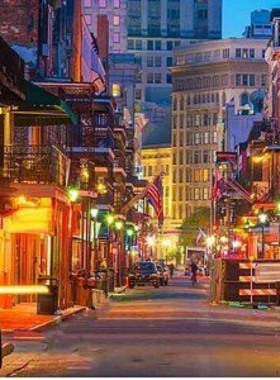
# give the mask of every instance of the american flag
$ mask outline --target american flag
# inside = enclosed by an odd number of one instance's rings
[[[212,202],[216,199],[220,197],[222,193],[221,184],[222,186],[223,177],[222,177],[220,172],[217,167],[216,169],[215,167],[214,176],[214,182],[210,199],[211,203]]]
[[[148,201],[153,207],[157,216],[158,222],[160,227],[163,223],[163,205],[162,192],[163,194],[162,187],[162,175],[158,175],[152,183],[148,185],[148,187],[146,195]]]

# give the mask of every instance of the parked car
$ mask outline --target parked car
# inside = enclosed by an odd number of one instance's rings
[[[169,270],[167,266],[163,264],[157,264],[157,268],[159,275],[160,281],[160,285],[168,285],[169,280],[170,276]]]
[[[128,282],[129,288],[134,288],[134,286],[139,285],[153,285],[157,289],[160,285],[160,278],[158,273],[157,268],[155,263],[151,261],[142,261],[140,262],[134,263],[130,269],[129,272]]]

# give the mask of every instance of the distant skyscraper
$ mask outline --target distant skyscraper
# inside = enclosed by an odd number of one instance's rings
[[[251,24],[245,28],[243,35],[246,38],[264,39],[268,39],[272,37],[273,32],[273,28],[271,23],[270,20],[270,11],[261,9],[262,10],[255,10],[255,11],[251,13]]]
[[[171,96],[172,81],[169,69],[173,64],[173,48],[183,45],[186,45],[197,40],[217,39],[221,38],[222,13],[222,0],[129,0],[127,12],[128,32],[128,50],[135,53],[139,62],[142,66],[142,72],[136,91],[136,99],[164,105],[171,103]]]

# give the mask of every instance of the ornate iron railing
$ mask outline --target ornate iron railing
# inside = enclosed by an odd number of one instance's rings
[[[8,179],[12,182],[18,183],[35,184],[54,184],[63,187],[67,186],[70,167],[70,160],[58,149],[54,146],[4,146],[2,148],[4,160],[2,164],[0,173],[2,178]]]

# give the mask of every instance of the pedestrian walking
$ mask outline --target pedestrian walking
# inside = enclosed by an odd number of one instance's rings
[[[192,285],[194,286],[195,283],[197,283],[197,275],[198,267],[196,263],[194,262],[192,262],[190,266],[191,271],[191,275]]]
[[[173,263],[172,262],[169,266],[170,272],[170,276],[172,279],[174,272],[175,268]]]

